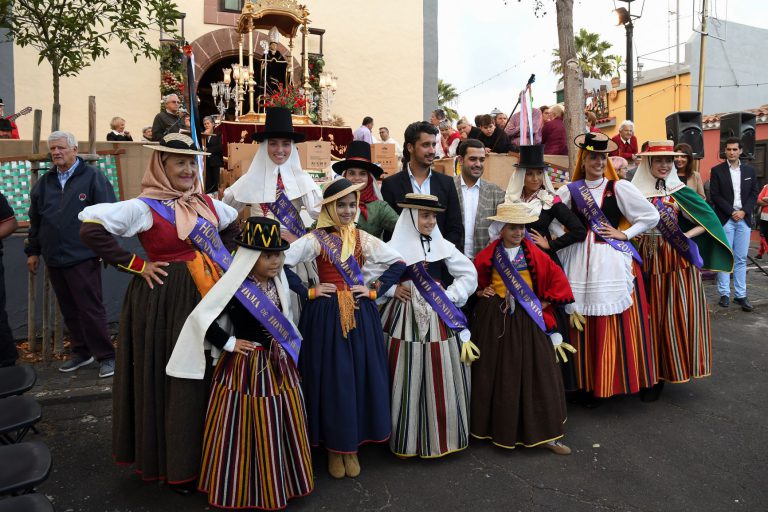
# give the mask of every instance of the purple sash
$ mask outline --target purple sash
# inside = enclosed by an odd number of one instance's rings
[[[364,285],[364,279],[362,271],[354,256],[350,255],[346,261],[341,262],[341,246],[342,242],[339,236],[333,235],[322,229],[316,229],[313,232],[321,247],[331,258],[333,264],[339,272],[348,286],[360,285]]]
[[[590,228],[597,236],[601,236],[597,230],[604,225],[611,225],[603,212],[597,204],[588,188],[587,188],[583,179],[567,184],[572,200],[579,211],[587,220]],[[618,251],[629,255],[641,265],[643,260],[629,241],[618,240],[614,239],[601,237],[605,242]]]
[[[253,281],[246,279],[240,286],[235,296],[244,307],[261,323],[280,344],[293,360],[297,364],[301,343],[301,339],[291,323],[276,306]],[[223,244],[215,226],[205,219],[198,216],[196,224],[190,235],[190,239],[198,248],[227,272],[232,262],[232,257]],[[172,207],[173,201],[162,201],[145,198],[139,198],[162,217],[171,224],[175,224],[175,213]]]
[[[275,202],[271,203],[267,203],[269,209],[286,229],[298,238],[306,234],[303,222],[300,217],[299,213],[293,204],[284,193],[282,189],[278,188]]]
[[[417,290],[421,295],[430,305],[448,327],[455,330],[461,330],[466,329],[468,323],[466,318],[462,311],[455,306],[447,296],[445,292],[428,272],[424,262],[420,262],[407,267],[406,274],[412,281]]]
[[[692,264],[699,268],[703,267],[703,260],[699,252],[698,247],[694,240],[689,239],[680,228],[669,208],[664,205],[661,198],[657,197],[652,199],[652,203],[660,213],[660,219],[657,228],[668,243],[683,257]]]
[[[540,301],[513,265],[504,249],[503,244],[499,243],[494,251],[493,260],[494,267],[501,277],[509,291],[517,302],[534,321],[543,332],[547,331],[543,316],[543,310]]]

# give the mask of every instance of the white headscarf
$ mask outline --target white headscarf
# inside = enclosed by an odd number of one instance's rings
[[[443,260],[449,257],[454,246],[443,237],[437,224],[430,235],[431,241],[423,240],[421,233],[417,230],[419,209],[403,208],[393,232],[392,239],[386,244],[402,255],[407,266],[423,261],[430,262]]]
[[[322,194],[319,188],[312,178],[303,170],[295,143],[291,142],[291,153],[286,163],[278,166],[269,157],[267,149],[268,139],[260,144],[258,150],[245,175],[238,179],[230,188],[235,200],[244,204],[273,203],[276,199],[278,172],[281,177],[284,187],[284,192],[290,200],[308,196],[312,199],[309,204],[319,204],[322,200]]]
[[[658,189],[657,186],[659,179],[655,177],[651,174],[651,156],[643,156],[641,162],[637,168],[631,183],[638,188],[643,195],[647,198],[667,196],[686,186],[680,179],[674,166],[664,180],[664,186]]]
[[[186,319],[166,367],[166,374],[173,377],[191,379],[203,379],[205,372],[205,356],[204,352],[208,345],[205,336],[210,325],[216,320],[242,284],[261,255],[261,251],[238,247],[230,267],[202,299]],[[295,328],[291,314],[290,295],[285,274],[282,270],[275,282],[281,303],[281,310]]]
[[[552,207],[554,199],[556,193],[546,169],[541,169],[543,172],[543,187],[535,193],[533,197],[528,201],[531,206],[531,210],[536,216],[540,215],[542,209],[548,210]],[[524,189],[524,182],[526,169],[521,167],[516,167],[513,172],[507,187],[505,198],[505,203],[522,202],[523,200],[522,196]]]

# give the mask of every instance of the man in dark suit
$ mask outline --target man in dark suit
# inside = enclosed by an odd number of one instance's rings
[[[382,183],[381,192],[384,200],[399,214],[401,210],[396,203],[402,201],[407,193],[430,194],[436,196],[441,204],[446,207],[446,211],[437,214],[437,224],[444,238],[452,243],[461,251],[464,245],[464,234],[461,210],[457,192],[452,179],[438,172],[433,172],[431,168],[436,152],[437,138],[440,130],[428,122],[422,121],[412,123],[406,128],[404,136],[403,157],[404,161],[403,170],[385,179]],[[385,240],[390,237],[392,233],[385,233]]]
[[[461,250],[467,257],[471,259],[489,244],[489,234],[488,229],[491,223],[488,217],[495,215],[496,207],[504,202],[505,192],[495,184],[482,179],[486,156],[484,143],[476,139],[468,139],[459,145],[457,158],[461,166],[461,173],[453,178],[460,202],[464,228],[464,245]]]
[[[734,254],[734,267],[733,274],[735,293],[734,302],[740,305],[744,311],[752,311],[753,307],[747,298],[746,281],[746,263],[751,233],[751,217],[759,191],[755,169],[748,165],[741,163],[739,158],[742,152],[740,139],[736,137],[726,139],[725,152],[727,160],[711,169],[710,186],[711,200],[716,214],[723,225],[725,232]],[[728,308],[730,300],[730,283],[729,274],[720,272],[717,276],[717,284],[720,297],[719,306]]]

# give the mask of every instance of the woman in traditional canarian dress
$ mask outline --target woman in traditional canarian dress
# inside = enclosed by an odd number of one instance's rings
[[[714,212],[694,189],[686,186],[675,170],[674,158],[685,153],[673,151],[673,141],[650,141],[645,152],[639,154],[642,158],[632,182],[660,213],[660,224],[639,237],[638,246],[647,280],[647,289],[650,312],[650,333],[657,355],[659,383],[643,398],[650,401],[658,398],[665,381],[679,383],[711,375],[711,324],[700,269],[722,272],[732,272],[733,255],[723,229]]]
[[[397,287],[387,292],[388,300],[382,310],[382,320],[387,346],[391,384],[392,424],[391,451],[401,457],[438,457],[467,448],[469,440],[470,364],[474,358],[466,317],[460,309],[477,287],[477,274],[471,261],[452,244],[443,238],[436,224],[436,213],[445,210],[436,196],[410,193],[398,205],[402,210],[388,245],[402,254],[407,267]],[[444,289],[442,285],[450,274],[453,283]]]
[[[566,206],[572,209],[589,231],[585,240],[559,250],[558,254],[573,291],[575,303],[567,307],[572,322],[571,339],[577,351],[575,356],[578,389],[584,392],[585,404],[594,406],[600,403],[593,399],[636,393],[645,388],[650,388],[657,382],[656,357],[649,331],[648,310],[639,255],[630,240],[656,226],[659,220],[659,213],[630,182],[618,178],[607,156],[617,145],[602,133],[586,133],[576,137],[574,142],[580,148],[572,177],[572,182],[558,190],[557,195]],[[559,237],[564,231],[555,223],[552,228]]]
[[[383,200],[377,182],[383,173],[383,169],[371,161],[371,145],[364,141],[352,141],[347,148],[346,159],[333,164],[332,168],[337,174],[349,179],[352,183],[365,185],[360,194],[359,214],[356,223],[358,228],[380,238],[384,231],[392,232],[398,219],[398,215],[387,202]]]
[[[82,225],[81,238],[104,261],[136,276],[129,284],[121,313],[113,393],[113,456],[118,463],[131,464],[144,480],[165,480],[179,492],[187,493],[194,489],[199,473],[205,412],[211,372],[196,380],[176,378],[166,374],[166,367],[183,325],[190,313],[219,277],[221,269],[202,248],[203,235],[220,246],[233,240],[239,231],[234,209],[203,194],[196,157],[202,155],[190,137],[182,134],[168,134],[156,145],[145,146],[154,151],[141,183],[142,192],[138,198],[115,203],[92,205],[79,214]],[[148,260],[124,250],[112,236],[129,237],[137,234]]]
[[[328,453],[328,471],[334,478],[355,477],[361,472],[357,454],[360,445],[371,442],[387,442],[391,433],[387,363],[381,321],[375,301],[378,293],[383,293],[398,280],[405,266],[399,253],[377,238],[355,227],[354,221],[358,208],[360,185],[354,185],[344,177],[331,182],[325,187],[323,203],[316,229],[293,243],[286,253],[285,266],[293,267],[302,262],[317,261],[319,283],[307,290],[292,271],[286,270],[293,291],[308,301],[301,314],[299,328],[304,340],[299,360],[299,365],[307,408],[309,437],[312,445],[323,444]]]
[[[562,357],[566,348],[572,350],[563,340],[557,329],[553,308],[573,302],[571,291],[562,269],[532,241],[525,237],[525,226],[537,220],[534,206],[529,203],[516,202],[500,204],[489,230],[492,242],[475,257],[475,264],[478,274],[478,299],[472,323],[481,357],[473,366],[472,381],[471,433],[474,437],[491,440],[497,446],[512,449],[517,446],[532,447],[541,446],[557,454],[568,455],[572,451],[561,442],[566,414],[564,390],[556,353]]]
[[[556,264],[562,267],[557,251],[583,240],[587,237],[587,230],[570,208],[564,205],[557,196],[551,181],[546,172],[547,165],[544,159],[543,145],[521,145],[519,161],[509,181],[505,196],[505,202],[525,202],[531,206],[532,213],[538,215],[538,220],[526,226],[526,231],[531,240],[551,257]],[[577,391],[576,365],[573,358],[561,361],[561,368],[563,375],[563,382],[566,392]],[[564,307],[555,306],[555,316],[558,326],[558,330],[566,343],[570,344],[569,319]],[[566,230],[560,236],[553,238],[549,229],[555,221]]]
[[[283,253],[290,245],[281,238],[280,224],[276,220],[263,217],[250,217],[245,223],[242,235],[236,242],[239,246],[226,272],[192,312],[184,326],[168,365],[168,372],[183,378],[200,379],[205,373],[204,345],[206,340],[214,346],[214,353],[220,355],[213,376],[205,424],[201,474],[198,489],[206,493],[210,504],[222,508],[275,510],[285,508],[289,499],[310,494],[314,485],[310,449],[307,435],[304,402],[296,363],[302,340],[291,319],[290,296],[287,280],[283,271]]]

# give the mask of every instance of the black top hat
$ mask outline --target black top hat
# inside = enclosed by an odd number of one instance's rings
[[[600,153],[608,153],[617,150],[619,145],[604,134],[599,132],[586,132],[575,137],[574,144],[580,148],[588,151]]]
[[[335,172],[340,175],[349,168],[362,168],[375,176],[378,180],[383,172],[383,169],[371,161],[371,148],[370,144],[364,141],[354,140],[348,146],[345,160],[334,163],[332,167]]]
[[[288,249],[290,245],[287,241],[281,238],[281,226],[278,221],[265,217],[249,217],[246,221],[240,236],[234,241],[239,245],[249,249],[261,251],[284,251]]]
[[[302,133],[295,132],[293,126],[291,112],[289,109],[282,107],[266,107],[266,118],[263,132],[253,132],[252,139],[258,143],[270,138],[276,138],[289,139],[295,142],[303,142],[307,136]]]
[[[543,169],[547,167],[547,165],[544,161],[544,145],[540,144],[536,144],[532,145],[520,145],[519,162],[515,166],[519,168],[528,169]]]
[[[397,202],[397,206],[401,208],[407,208],[439,212],[443,212],[447,209],[441,204],[436,196],[424,194],[408,193],[403,200]]]
[[[12,131],[13,129],[12,122],[7,119],[0,117],[0,131]]]

